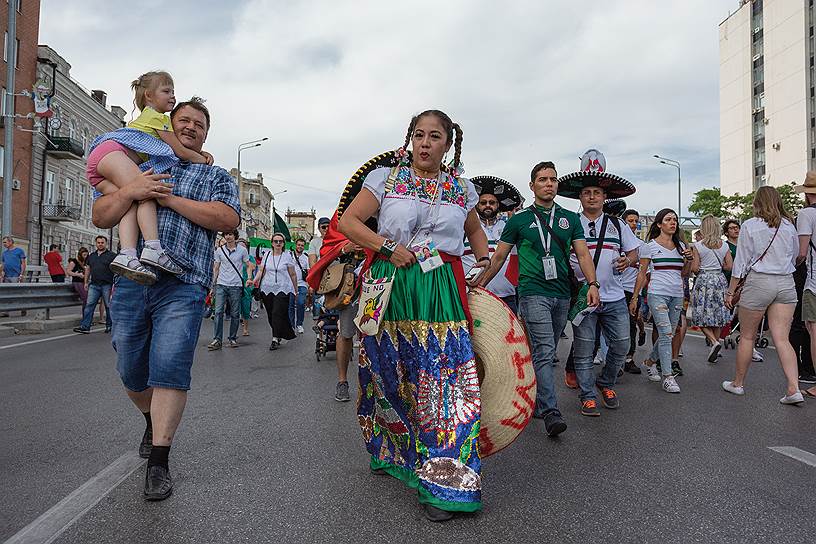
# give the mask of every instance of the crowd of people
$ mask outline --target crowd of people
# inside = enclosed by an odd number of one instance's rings
[[[230,317],[227,345],[238,346],[238,330],[247,337],[254,308],[264,307],[271,330],[270,351],[301,334],[307,307],[320,324],[332,310],[338,326],[336,400],[350,400],[347,372],[355,338],[359,338],[357,415],[373,475],[389,475],[416,489],[427,519],[438,522],[481,509],[480,389],[467,289],[486,289],[502,301],[502,309],[523,321],[537,381],[533,417],[541,419],[547,436],[554,437],[567,431],[567,401],[556,392],[557,349],[570,323],[572,344],[562,379],[577,392],[577,413],[592,418],[623,406],[615,385],[624,372],[645,375],[642,383],[659,382],[666,393],[681,393],[681,346],[688,326],[698,326],[711,346],[706,361],[717,365],[724,341],[740,329],[734,378],[721,384],[726,393],[745,395],[748,365],[759,356],[754,346],[766,323],[786,378],[783,405],[799,405],[816,394],[816,386],[801,390],[799,383],[816,384],[811,354],[816,352],[816,282],[813,267],[816,216],[816,173],[809,173],[800,189],[808,202],[794,222],[774,187],[760,187],[753,202],[753,217],[742,223],[705,216],[693,244],[684,234],[677,211],[663,208],[640,239],[640,215],[622,201],[637,190],[628,180],[607,171],[606,158],[594,148],[584,153],[578,170],[561,176],[551,160],[534,164],[528,181],[535,200],[528,206],[514,185],[496,176],[464,177],[461,168],[463,129],[441,110],[427,110],[411,118],[401,148],[366,163],[349,183],[333,217],[318,220],[319,235],[306,252],[304,239],[287,249],[284,233],[273,233],[269,250],[251,255],[248,243],[237,236],[240,211],[236,183],[202,148],[210,128],[210,112],[198,98],[176,104],[170,75],[153,71],[133,82],[141,116],[129,127],[103,135],[93,143],[88,172],[98,189],[92,219],[102,229],[119,224],[128,234],[118,255],[108,250],[105,236],[96,237],[96,252],[84,250],[51,274],[69,280],[86,302],[78,332],[88,332],[96,303],[103,300],[121,379],[128,397],[146,420],[138,453],[148,459],[143,493],[147,500],[164,500],[173,492],[169,468],[170,447],[185,407],[206,298],[214,305],[212,351],[222,348],[225,314]],[[26,265],[10,239],[4,239],[5,282]],[[652,351],[644,361],[635,361],[636,345],[645,345],[648,323],[652,333]],[[556,196],[580,201],[579,213],[555,202]]]

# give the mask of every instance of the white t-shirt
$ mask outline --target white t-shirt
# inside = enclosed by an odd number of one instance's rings
[[[293,259],[289,251],[284,251],[281,255],[275,256],[272,251],[268,251],[261,262],[265,268],[260,287],[262,293],[267,294],[271,293],[276,294],[282,293],[293,294],[294,290],[290,276],[290,270],[294,272],[296,267]]]
[[[378,215],[378,234],[404,245],[408,244],[418,226],[419,230],[414,242],[419,242],[428,237],[432,238],[438,250],[454,256],[462,256],[464,252],[463,232],[465,220],[469,211],[475,206],[479,198],[472,183],[464,178],[455,179],[444,173],[439,188],[441,195],[435,199],[434,190],[437,185],[437,179],[416,178],[416,186],[413,185],[409,168],[405,167],[401,168],[392,187],[386,187],[386,181],[392,169],[385,167],[374,169],[366,178],[363,187],[367,189],[376,197],[380,204]],[[430,226],[434,226],[430,233],[426,234]],[[434,199],[437,205],[432,207]]]
[[[620,276],[622,286],[625,292],[633,293],[639,271],[639,257],[630,267],[626,268]],[[638,249],[643,245],[643,241],[635,236],[638,243]]]
[[[303,275],[308,274],[309,267],[308,256],[305,251],[299,256],[295,253],[292,254],[293,258],[293,262],[295,269],[295,274],[297,278],[298,282],[298,287],[308,287]],[[298,260],[300,264],[300,267],[298,267]],[[302,268],[303,274],[300,272]]]
[[[507,270],[510,259],[506,259],[501,269],[491,281],[487,284],[486,289],[499,297],[506,297],[514,295],[516,291],[516,287],[511,283],[507,277]],[[481,224],[488,240],[489,252],[491,256],[495,251],[506,223],[503,219],[499,219],[492,225],[486,225],[482,220]],[[462,264],[466,274],[475,263],[476,260],[468,241],[464,241],[465,250],[462,256]],[[510,254],[516,254],[515,246]]]
[[[640,248],[639,254],[641,259],[651,259],[651,278],[648,288],[648,293],[684,298],[684,281],[682,277],[682,272],[685,262],[684,258],[677,248],[670,250],[664,247],[654,239],[643,244]]]
[[[323,242],[323,238],[319,236],[314,236],[310,242],[308,250],[305,252],[307,256],[310,255],[314,255],[316,259],[320,259],[320,251]]]
[[[694,242],[693,245],[697,250],[700,257],[700,271],[722,271],[722,265],[724,264],[726,256],[730,251],[726,243],[722,242],[720,247],[715,249],[710,248],[704,245],[703,242]]]
[[[799,211],[797,219],[797,229],[798,235],[803,235],[810,236],[812,245],[816,245],[816,239],[813,238],[816,233],[816,208],[811,207],[807,207]],[[816,260],[816,251],[809,244],[806,260],[808,271],[807,277],[803,288],[816,294],[816,272],[814,260]]]
[[[604,235],[603,245],[596,270],[596,278],[600,285],[599,293],[601,302],[614,302],[625,298],[622,276],[613,274],[613,269],[615,262],[620,257],[621,249],[624,253],[638,248],[640,243],[626,223],[620,219],[622,234],[618,230],[611,218],[607,222],[607,226]],[[579,214],[590,255],[594,259],[604,215],[603,214],[594,220],[590,220],[587,216],[583,213]],[[576,254],[572,253],[570,257],[570,263],[578,281],[584,281],[585,278],[580,268]],[[590,236],[594,232],[595,236]]]
[[[234,250],[229,250],[226,244],[225,243],[214,251],[214,262],[219,263],[219,268],[217,282],[218,285],[227,286],[243,286],[243,278],[240,273],[244,264],[249,262],[249,256],[247,251],[242,244],[238,244]]]
[[[799,244],[797,230],[787,219],[783,219],[775,239],[773,236],[777,229],[769,227],[763,219],[750,218],[741,225],[740,233],[737,243],[737,250],[732,272],[733,276],[740,278],[745,277],[749,268],[756,272],[775,275],[783,275],[792,274],[795,269],[795,261],[799,251]],[[764,252],[764,257],[759,261]]]

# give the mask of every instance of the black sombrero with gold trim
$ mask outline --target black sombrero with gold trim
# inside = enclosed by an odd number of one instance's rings
[[[499,203],[498,211],[503,212],[512,211],[522,207],[524,203],[524,199],[516,188],[507,181],[497,177],[487,175],[485,176],[476,176],[470,179],[479,195],[488,194],[493,194],[497,199]]]
[[[609,215],[619,217],[626,211],[627,207],[626,202],[622,199],[615,198],[606,200],[603,205],[603,212]]]
[[[607,172],[605,158],[601,152],[595,149],[590,149],[581,157],[581,170],[567,175],[558,179],[558,195],[568,198],[578,199],[582,189],[589,187],[599,187],[605,190],[607,199],[617,199],[626,197],[635,193],[636,189],[632,183],[621,177]]]

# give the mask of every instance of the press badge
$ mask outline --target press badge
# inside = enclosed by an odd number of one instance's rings
[[[544,274],[546,280],[553,280],[557,279],[557,273],[556,262],[554,256],[549,255],[542,258],[542,262]]]
[[[411,247],[411,250],[415,255],[423,273],[429,272],[444,265],[444,263],[432,239],[431,238],[421,241],[417,244]]]

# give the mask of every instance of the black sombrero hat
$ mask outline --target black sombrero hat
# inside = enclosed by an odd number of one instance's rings
[[[609,199],[604,202],[603,209],[604,213],[618,217],[622,215],[626,211],[627,207],[626,202],[622,199],[616,198],[614,199]]]
[[[586,187],[600,187],[604,189],[608,198],[621,198],[629,196],[635,193],[636,189],[632,183],[622,177],[606,172],[606,161],[602,153],[594,149],[590,149],[581,157],[581,170],[567,175],[558,179],[558,195],[568,198],[577,199],[582,189]]]
[[[479,195],[488,194],[494,194],[499,202],[498,212],[513,211],[523,206],[524,199],[516,188],[508,182],[495,176],[477,176],[470,179]]]
[[[402,156],[398,150],[392,150],[380,154],[372,158],[365,163],[352,175],[342,193],[337,209],[338,220],[345,210],[361,190],[365,179],[371,172],[377,168],[383,167],[392,168],[400,163]],[[410,164],[411,156],[411,152],[407,152],[407,160]],[[442,170],[448,173],[448,168],[443,165]]]

